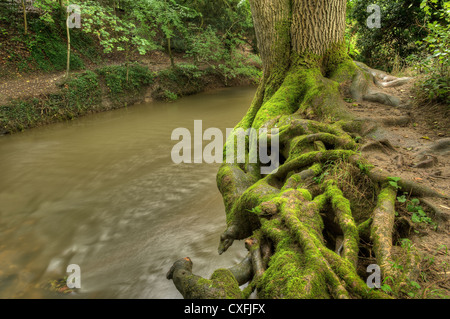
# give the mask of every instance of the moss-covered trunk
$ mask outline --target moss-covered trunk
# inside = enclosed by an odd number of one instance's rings
[[[235,130],[254,128],[278,129],[279,147],[281,166],[271,174],[262,175],[258,164],[223,163],[217,175],[217,184],[224,200],[227,218],[227,227],[220,239],[219,253],[223,253],[237,240],[245,239],[257,245],[247,245],[252,254],[253,277],[243,296],[256,289],[260,298],[389,298],[382,291],[369,288],[363,278],[368,276],[361,246],[369,247],[384,276],[401,283],[403,274],[394,271],[391,251],[394,211],[392,204],[398,192],[389,185],[387,176],[371,173],[370,167],[361,157],[355,137],[361,134],[364,124],[347,111],[339,90],[341,83],[359,79],[354,92],[362,96],[362,81],[370,76],[348,57],[343,43],[346,0],[274,0],[268,1],[250,0],[256,32],[264,68],[264,75],[250,108]],[[233,141],[233,133],[228,143]]]

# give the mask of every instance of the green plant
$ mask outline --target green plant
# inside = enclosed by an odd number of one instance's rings
[[[428,56],[419,63],[422,71],[426,72],[426,76],[418,82],[419,95],[433,101],[441,102],[450,104],[450,64],[449,60],[450,52],[450,1],[434,0],[422,0],[420,6],[425,14],[425,22],[423,27],[427,30],[427,36],[422,40],[415,42],[419,45],[421,45]]]
[[[401,247],[407,250],[408,251],[409,251],[413,248],[413,244],[412,241],[406,238],[402,238],[404,239],[401,239]]]
[[[166,89],[164,92],[165,95],[168,100],[173,101],[177,100],[178,99],[178,95],[175,93],[171,91]]]
[[[116,100],[126,92],[129,93],[137,93],[144,87],[153,82],[153,74],[149,69],[136,63],[134,63],[127,66],[121,65],[103,67],[96,72],[103,77],[110,92],[110,97]]]
[[[418,292],[421,288],[420,284],[419,284],[415,281],[409,279],[408,282],[408,289],[407,293],[409,297],[414,298],[415,298]]]
[[[398,190],[402,188],[398,185],[398,183],[401,179],[402,178],[394,177],[388,177],[388,181],[391,186]]]
[[[427,214],[419,204],[420,204],[420,200],[415,198],[412,198],[407,205],[407,208],[408,212],[412,213],[412,217],[411,218],[412,222],[416,223],[418,224],[423,223],[437,227],[436,223],[433,222],[433,221]]]
[[[325,177],[329,175],[329,172],[323,172],[322,174],[313,178],[313,181],[318,184],[321,184],[325,178]]]

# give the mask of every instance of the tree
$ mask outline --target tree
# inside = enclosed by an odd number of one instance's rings
[[[227,146],[232,142],[240,129],[277,128],[281,167],[269,174],[262,176],[259,163],[223,163],[217,175],[217,185],[223,197],[227,216],[227,228],[220,238],[219,253],[224,253],[235,241],[244,239],[252,262],[252,276],[245,270],[249,284],[242,294],[246,297],[256,288],[259,298],[391,298],[378,289],[369,289],[362,276],[366,276],[367,266],[360,257],[370,247],[381,270],[383,282],[392,286],[393,292],[399,292],[407,278],[414,278],[417,267],[413,251],[401,247],[393,240],[396,196],[399,189],[415,196],[443,196],[427,188],[406,180],[394,179],[375,169],[361,156],[357,140],[377,128],[377,123],[358,118],[346,109],[339,90],[340,84],[351,81],[351,91],[355,100],[369,99],[392,105],[400,103],[395,98],[375,89],[373,83],[377,82],[381,86],[402,85],[407,79],[390,78],[391,82],[385,82],[386,74],[353,61],[348,57],[344,40],[346,0],[276,0],[268,1],[250,0],[259,50],[263,61],[264,75],[249,110],[228,139]],[[229,289],[232,298],[238,280],[219,287],[217,275],[213,275],[214,288],[208,288],[209,280],[192,278],[191,266],[177,263],[169,274],[182,294],[218,298]],[[276,137],[268,134],[269,143]]]
[[[128,83],[130,58],[133,51],[136,50],[139,54],[144,55],[147,51],[157,48],[151,37],[152,33],[144,34],[141,31],[143,23],[139,8],[141,4],[148,1],[137,2],[134,6],[129,8],[129,13],[119,16],[116,12],[115,1],[112,7],[104,6],[95,1],[86,1],[79,3],[84,16],[83,23],[83,32],[96,35],[105,53],[111,53],[115,51],[125,53],[125,65],[127,66],[126,79]],[[141,24],[137,27],[135,23],[138,22]]]

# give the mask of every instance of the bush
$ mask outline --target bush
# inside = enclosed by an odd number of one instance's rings
[[[142,88],[152,83],[153,79],[153,74],[149,69],[136,63],[128,64],[128,67],[124,65],[104,67],[96,71],[104,78],[107,87],[110,92],[110,97],[116,100],[126,93],[127,95],[130,93],[135,94],[140,92]]]
[[[58,34],[62,31],[61,30],[57,30],[55,26],[48,26],[45,22],[38,19],[30,20],[30,29],[33,33],[29,35],[29,38],[24,40],[38,69],[45,71],[60,71],[65,70],[67,62],[67,45]],[[72,52],[70,59],[71,70],[79,70],[84,68],[84,63],[78,55]]]
[[[67,80],[63,83],[63,93],[65,101],[65,106],[70,109],[78,110],[79,112],[101,102],[101,93],[98,76],[95,72],[87,71],[82,74],[71,78]]]
[[[450,1],[426,0],[422,0],[421,7],[427,18],[426,29],[428,33],[423,41],[417,41],[417,44],[423,45],[424,53],[428,55],[425,59],[421,59],[419,63],[420,70],[426,73],[425,78],[418,82],[418,95],[433,101],[450,104],[450,63],[449,59],[450,53]]]
[[[406,64],[404,59],[410,55],[419,53],[422,49],[415,42],[426,36],[426,32],[419,23],[425,18],[425,14],[420,8],[421,0],[354,0],[352,4],[353,6],[350,12],[350,17],[357,22],[354,27],[357,34],[357,44],[361,54],[357,58],[372,67],[390,72],[394,69],[394,61],[393,57],[398,57],[399,68]],[[372,4],[379,5],[381,10],[381,28],[370,29],[367,25],[367,19],[370,15],[367,11],[368,6]]]

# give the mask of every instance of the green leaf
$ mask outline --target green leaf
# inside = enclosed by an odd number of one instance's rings
[[[417,289],[421,289],[421,286],[416,282],[411,280],[410,282],[411,286],[412,286]]]
[[[422,221],[420,217],[419,217],[415,212],[412,216],[411,220],[415,223],[420,223]]]

